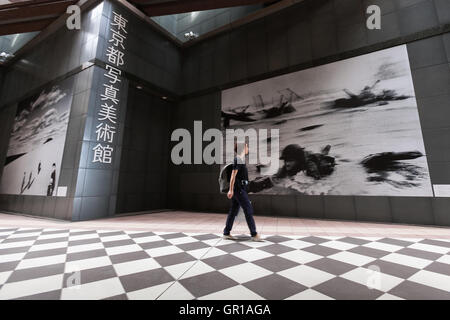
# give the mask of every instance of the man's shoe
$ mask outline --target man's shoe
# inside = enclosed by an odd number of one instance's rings
[[[237,238],[233,237],[235,236],[229,235],[223,235],[223,239],[228,240],[237,240]]]
[[[259,236],[261,235],[258,234],[256,235],[252,237],[251,236],[252,241],[261,242],[264,240]]]

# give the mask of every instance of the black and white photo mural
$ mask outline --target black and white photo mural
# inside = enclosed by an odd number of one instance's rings
[[[404,45],[252,83],[222,91],[222,129],[279,129],[280,165],[278,169],[263,176],[259,165],[249,165],[249,192],[273,194],[297,193],[311,195],[433,196],[432,189],[406,46]]]
[[[0,186],[0,194],[38,195],[43,196],[56,196],[61,165],[72,100],[73,77],[62,82],[44,89],[38,94],[18,103],[15,119],[10,138]]]

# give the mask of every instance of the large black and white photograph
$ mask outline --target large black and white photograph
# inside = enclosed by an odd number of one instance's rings
[[[404,196],[433,196],[432,188],[406,46],[402,45],[384,50],[236,87],[222,91],[222,129],[279,129],[280,163],[278,170],[261,175],[261,165],[249,165],[249,192],[272,194],[341,195]]]
[[[72,100],[73,77],[60,83],[46,88],[39,93],[19,103],[12,129],[0,186],[0,194],[36,195],[45,196],[56,196],[59,177]]]

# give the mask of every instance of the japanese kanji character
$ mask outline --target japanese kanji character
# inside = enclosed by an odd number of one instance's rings
[[[108,62],[117,66],[119,66],[124,65],[124,61],[123,59],[124,53],[121,51],[117,49],[112,46],[107,47],[107,51],[106,55],[108,59]]]
[[[98,120],[101,121],[107,120],[114,124],[116,123],[117,117],[116,113],[116,109],[114,105],[108,105],[107,103],[103,103],[105,104],[101,105],[101,108],[98,114],[99,116]]]
[[[111,29],[112,34],[112,38],[108,41],[111,42],[112,42],[114,46],[118,47],[120,45],[121,48],[125,50],[125,48],[123,44],[125,39],[127,37],[120,33],[120,31],[113,30]]]
[[[117,13],[113,11],[113,23],[111,23],[111,26],[117,26],[119,30],[121,30],[125,33],[127,33],[127,31],[125,30],[128,20],[123,17],[122,15]]]
[[[121,70],[107,64],[106,65],[106,69],[108,72],[104,74],[104,75],[112,80],[108,81],[112,84],[114,84],[117,82],[121,82],[121,78],[120,80],[119,77],[121,74]]]
[[[102,141],[110,143],[114,142],[113,141],[114,135],[116,132],[114,127],[104,123],[100,123],[96,128],[97,128],[96,132],[98,141]]]
[[[107,163],[111,163],[112,161],[112,156],[113,148],[108,145],[106,146],[102,146],[101,144],[97,144],[93,149],[94,151],[94,157],[93,162]]]
[[[108,85],[107,84],[103,84],[103,85],[105,88],[105,90],[103,94],[101,94],[101,99],[102,101],[107,100],[111,100],[114,104],[118,104],[119,100],[117,96],[119,89],[114,87],[112,84]]]

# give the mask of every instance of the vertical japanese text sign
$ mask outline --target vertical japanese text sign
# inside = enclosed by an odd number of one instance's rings
[[[110,29],[111,34],[108,40],[108,46],[106,52],[107,62],[105,68],[106,70],[102,82],[103,82],[100,96],[101,106],[96,116],[99,122],[95,129],[97,143],[93,149],[94,152],[92,162],[111,164],[113,157],[115,136],[117,132],[118,122],[117,116],[120,103],[120,82],[121,70],[118,68],[124,65],[125,51],[125,41],[127,37],[127,33],[126,29],[128,21],[120,14],[113,11],[112,21],[110,25]]]

